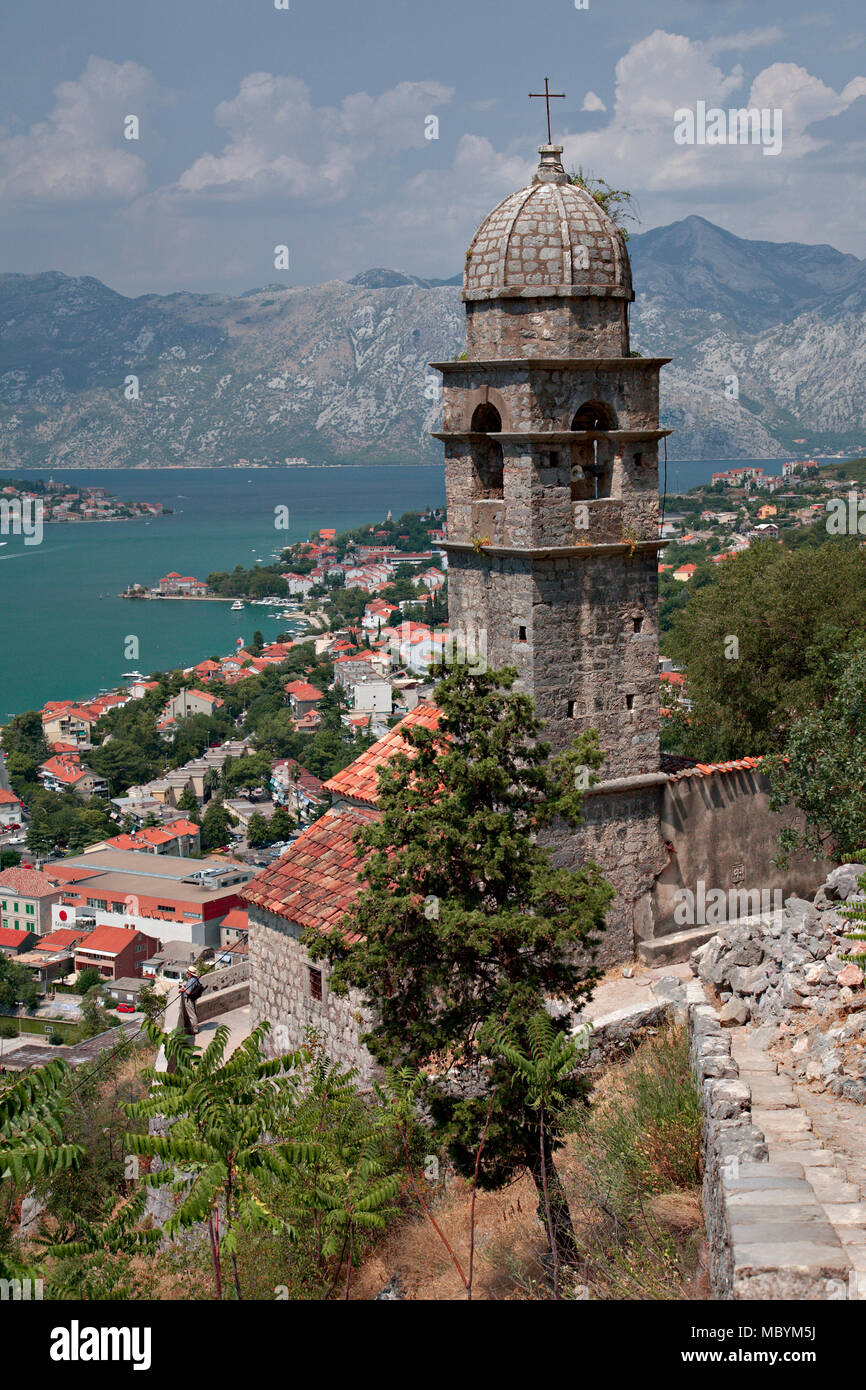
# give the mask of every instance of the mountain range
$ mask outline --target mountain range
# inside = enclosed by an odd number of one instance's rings
[[[310,462],[440,462],[442,446],[429,438],[441,410],[428,362],[458,355],[465,345],[459,278],[436,280],[376,267],[344,281],[297,288],[270,285],[236,296],[184,293],[126,298],[92,277],[70,277],[58,272],[0,275],[0,468],[223,465],[305,458]],[[662,372],[662,423],[675,431],[668,442],[670,459],[777,457],[862,448],[866,433],[866,262],[829,247],[743,240],[697,216],[629,238],[636,298],[631,314],[633,349],[674,359]]]

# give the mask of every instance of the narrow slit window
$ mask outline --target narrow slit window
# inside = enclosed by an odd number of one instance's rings
[[[642,630],[643,617],[635,617],[633,620],[633,629],[634,633],[640,633]]]
[[[626,697],[626,701],[627,709],[631,711],[634,707],[634,700],[635,698],[633,694],[628,694]]]
[[[524,643],[527,639],[527,630],[525,626],[518,626],[518,641]]]
[[[309,980],[310,996],[313,1000],[322,1001],[322,974],[321,970],[309,967]]]
[[[576,702],[570,699],[567,703],[567,717],[573,720],[576,716]]]

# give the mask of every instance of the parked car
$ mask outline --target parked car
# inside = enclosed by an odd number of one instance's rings
[[[116,1005],[116,1011],[119,1013],[132,1013],[136,1012],[134,1004],[123,1002]]]

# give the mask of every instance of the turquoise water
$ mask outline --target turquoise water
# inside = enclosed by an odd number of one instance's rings
[[[113,523],[45,525],[42,544],[27,546],[22,536],[0,536],[0,717],[0,721],[24,709],[41,707],[48,699],[80,699],[117,684],[123,671],[135,669],[145,672],[190,665],[233,648],[239,636],[248,642],[257,627],[268,637],[284,626],[258,607],[232,614],[229,603],[132,603],[117,596],[131,581],[151,585],[170,570],[203,578],[213,570],[253,565],[257,555],[267,562],[275,550],[324,526],[345,529],[407,511],[445,504],[443,468],[367,466],[314,469],[73,470],[55,475],[76,486],[101,485],[122,499],[159,501],[175,515]],[[780,472],[781,460],[719,460],[668,464],[668,492],[687,489],[709,479],[712,472],[748,462],[761,463],[767,473]],[[289,509],[288,530],[275,529],[275,508]],[[129,636],[138,638],[139,657],[125,655]],[[30,469],[15,476],[48,479],[48,471]]]
[[[0,535],[0,552],[0,720],[53,699],[80,699],[116,685],[125,670],[147,672],[192,664],[234,648],[238,636],[249,642],[257,627],[268,637],[287,627],[258,606],[232,613],[227,602],[131,602],[117,597],[130,581],[150,585],[171,570],[203,578],[213,570],[253,565],[257,555],[269,563],[275,550],[324,526],[344,529],[407,511],[444,503],[444,473],[433,467],[343,467],[338,469],[200,470],[77,470],[55,475],[75,486],[102,485],[119,498],[156,501],[175,510],[173,516],[117,522],[45,525],[41,545],[25,545],[23,536]],[[277,507],[289,509],[288,530],[274,528]],[[138,638],[139,657],[126,656],[128,636]],[[14,476],[48,479],[49,473],[34,469]]]

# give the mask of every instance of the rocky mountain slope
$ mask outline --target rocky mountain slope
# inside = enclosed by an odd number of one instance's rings
[[[464,346],[459,283],[428,280],[379,267],[342,282],[292,289],[272,285],[238,296],[178,294],[127,299],[91,277],[71,278],[56,272],[0,275],[0,467],[217,465],[305,457],[311,462],[439,462],[442,446],[428,438],[440,415],[429,361],[458,354]],[[857,448],[866,436],[866,263],[829,248],[744,241],[696,216],[630,239],[638,298],[632,312],[633,346],[675,359],[663,374],[663,422],[676,431],[669,444],[670,459],[778,456],[826,447]]]

